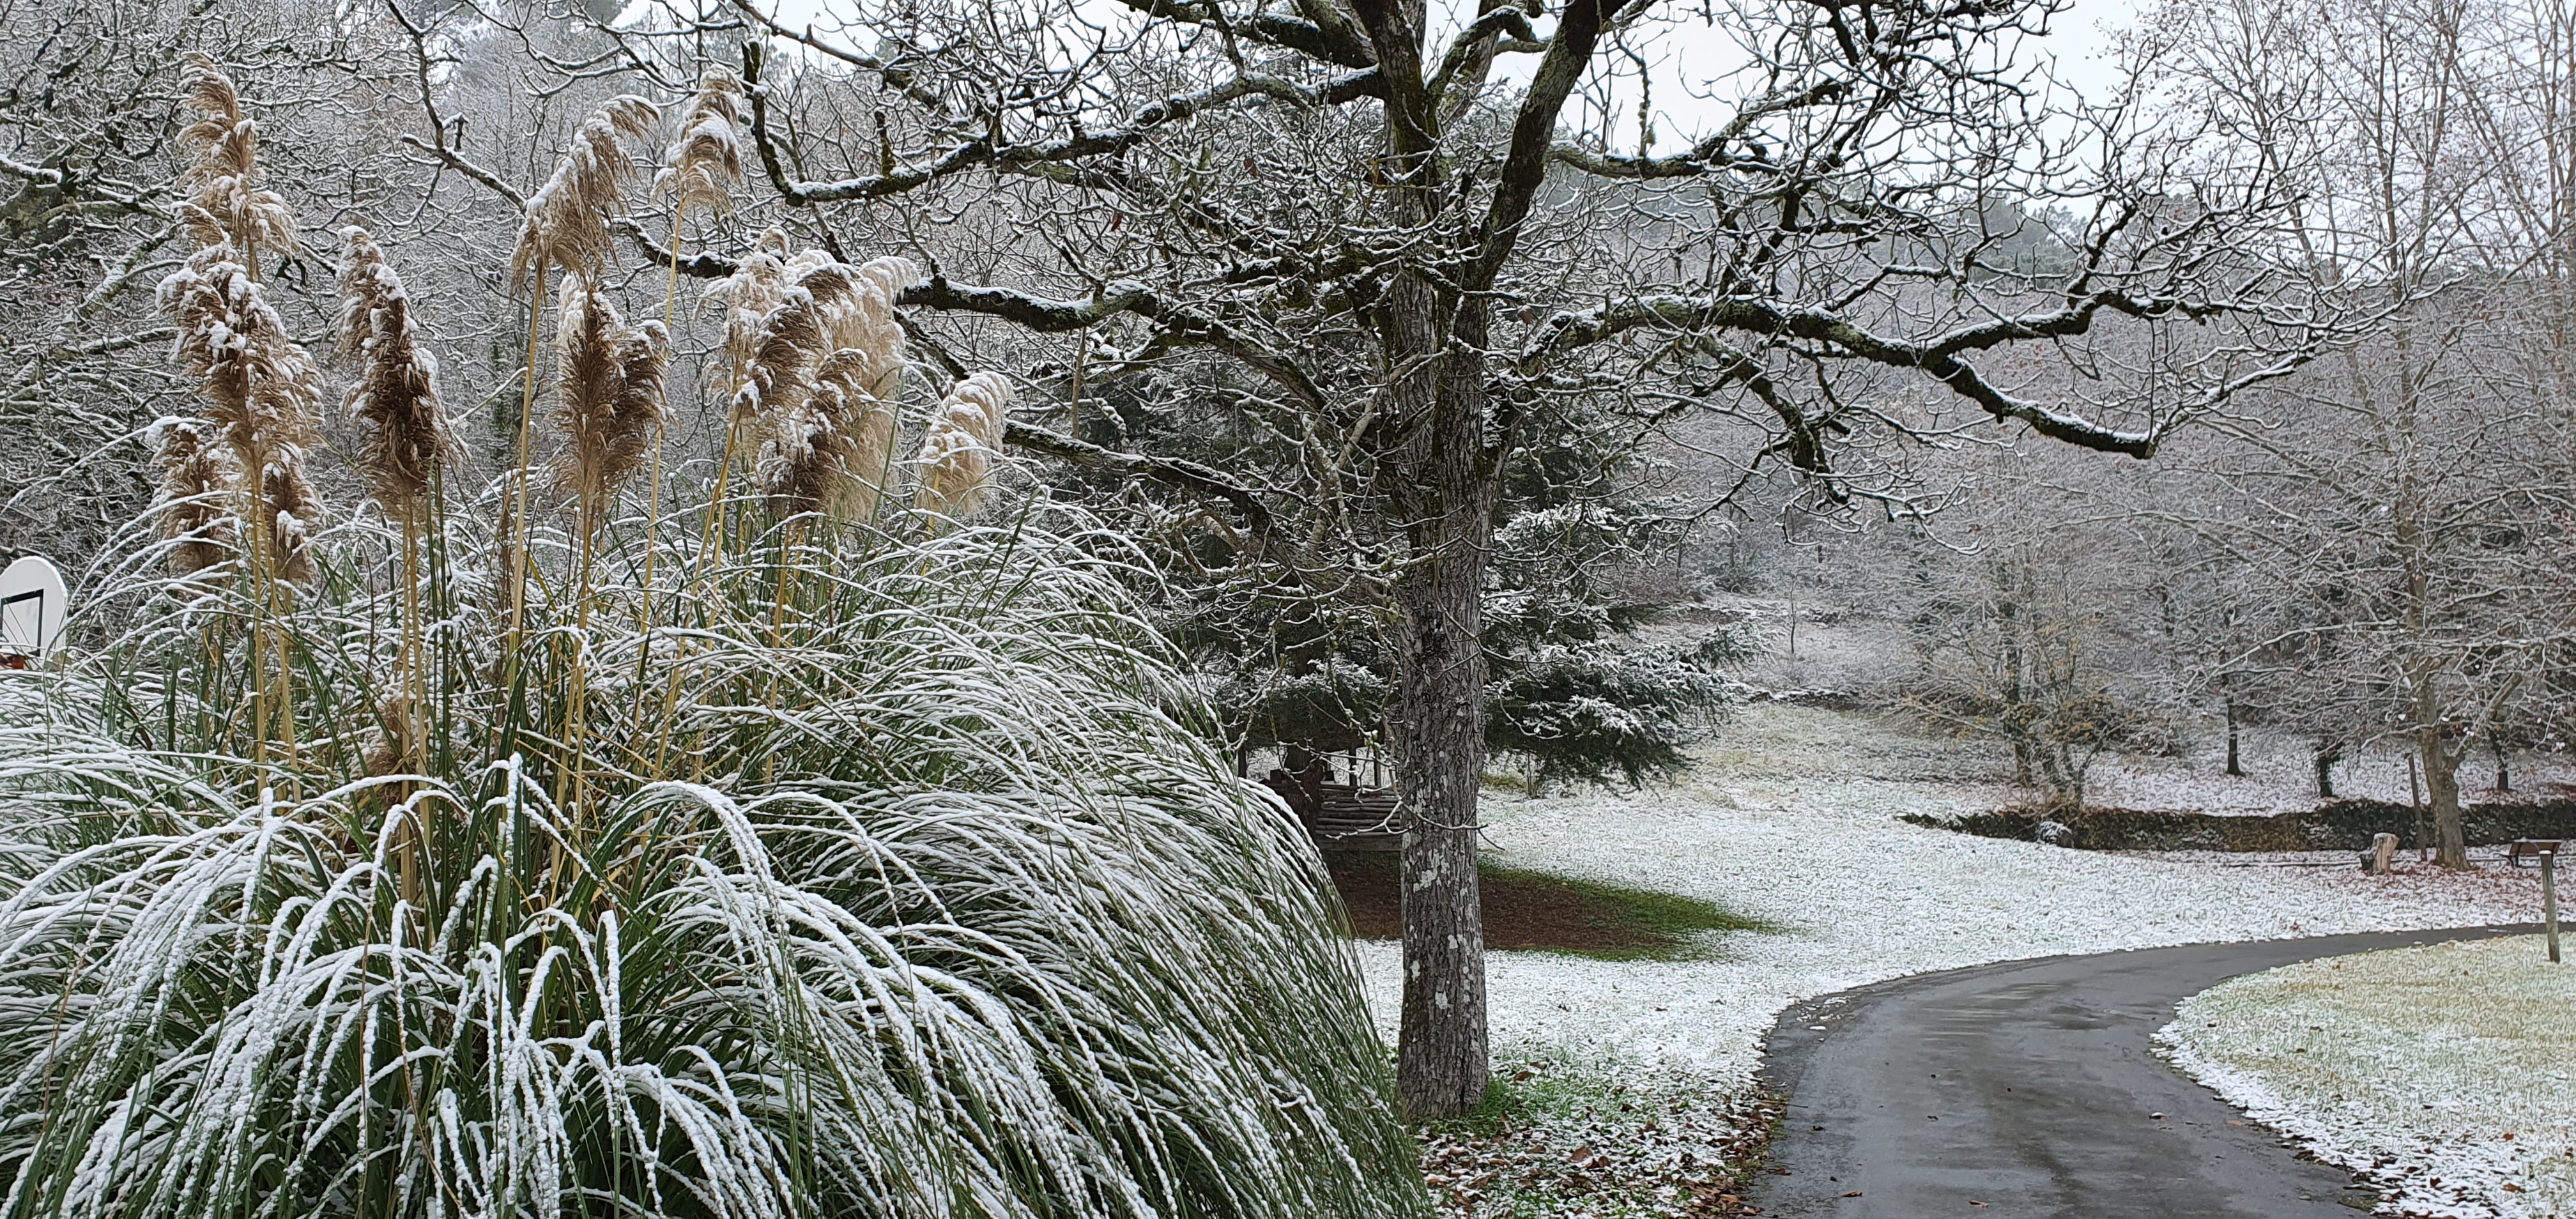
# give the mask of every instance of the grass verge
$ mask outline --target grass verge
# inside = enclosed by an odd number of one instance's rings
[[[1704,933],[1730,931],[1771,931],[1777,928],[1701,899],[1508,867],[1487,860],[1479,865],[1485,938],[1488,949],[1556,952],[1606,960],[1679,960],[1701,955],[1705,948]],[[1330,853],[1325,858],[1360,939],[1393,939],[1400,935],[1397,858],[1391,853]]]

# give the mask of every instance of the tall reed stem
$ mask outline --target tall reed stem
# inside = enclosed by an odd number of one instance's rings
[[[539,257],[533,268],[535,275],[529,318],[522,410],[518,430],[513,512],[513,535],[508,544],[512,588],[509,626],[504,638],[504,691],[512,686],[519,671],[527,583],[529,577],[528,534],[528,509],[534,405],[538,375],[538,345],[549,271],[545,258]]]

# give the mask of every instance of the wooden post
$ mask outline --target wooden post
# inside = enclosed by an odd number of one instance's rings
[[[2561,961],[2557,907],[2554,880],[2554,850],[2539,853],[2543,899],[2544,926],[2549,960],[2554,964]]]

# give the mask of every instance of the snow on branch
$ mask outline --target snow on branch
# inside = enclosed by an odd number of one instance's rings
[[[1210,89],[1169,97],[1146,106],[1124,123],[1091,132],[1077,127],[1072,135],[1058,139],[1011,145],[988,136],[965,140],[930,160],[893,168],[882,174],[823,182],[790,179],[774,145],[767,123],[768,90],[757,78],[760,59],[754,47],[746,47],[746,62],[750,69],[752,126],[764,165],[777,191],[791,203],[801,205],[897,195],[980,166],[1017,170],[1113,155],[1127,150],[1157,131],[1219,106],[1258,96],[1302,107],[1337,104],[1383,91],[1375,69],[1358,71],[1310,89],[1279,78],[1246,72]]]

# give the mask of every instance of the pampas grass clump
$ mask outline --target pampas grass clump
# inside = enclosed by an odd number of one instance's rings
[[[1132,548],[1039,496],[1007,524],[872,523],[906,371],[893,301],[912,264],[763,251],[726,294],[742,372],[728,408],[767,442],[773,478],[760,500],[678,502],[704,529],[633,528],[623,488],[658,447],[670,342],[661,322],[629,323],[595,286],[608,205],[650,107],[624,98],[602,109],[531,208],[513,270],[567,276],[555,346],[559,484],[577,504],[569,528],[530,512],[526,415],[518,466],[479,494],[450,487],[448,428],[401,282],[363,230],[343,233],[341,328],[363,479],[384,511],[326,518],[303,481],[323,379],[263,297],[233,218],[182,205],[205,247],[161,288],[210,422],[163,424],[164,497],[82,579],[82,649],[45,671],[0,675],[0,1219],[543,1219],[1399,1217],[1421,1213],[1422,1187],[1330,887],[1309,841],[1279,802],[1235,777],[1179,656],[1148,627]],[[924,473],[952,518],[974,512],[1010,390],[987,373],[961,380],[935,421]],[[224,93],[200,75],[200,104],[222,118]]]
[[[360,762],[390,608],[368,597],[314,606],[296,625],[328,688],[305,699],[301,771],[251,765],[202,728],[230,714],[190,625],[164,613],[64,672],[0,682],[0,1173],[7,1214],[231,1219],[236,1216],[1404,1215],[1419,1209],[1409,1141],[1390,1117],[1382,1062],[1316,858],[1286,814],[1233,778],[1172,655],[1145,627],[1112,539],[1021,528],[852,547],[799,577],[821,593],[771,643],[766,604],[746,598],[685,634],[594,619],[599,673],[631,675],[591,691],[592,737],[623,746],[596,760],[585,804],[558,803],[543,740],[564,735],[560,700],[516,701],[476,678],[454,623],[440,629],[418,773],[369,777]],[[665,681],[680,684],[669,749],[651,744]],[[536,632],[565,629],[539,605]]]

